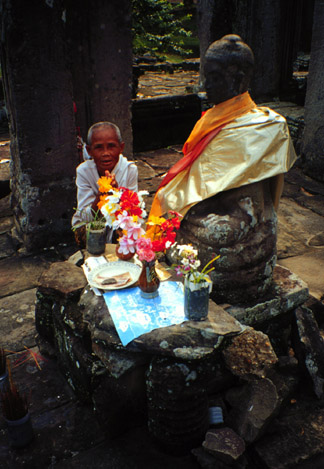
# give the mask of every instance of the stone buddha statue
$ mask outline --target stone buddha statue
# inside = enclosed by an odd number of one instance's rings
[[[237,35],[228,35],[210,45],[206,53],[204,70],[206,92],[209,100],[214,106],[206,112],[196,124],[183,148],[184,156],[167,174],[156,195],[152,208],[151,214],[162,214],[170,210],[176,210],[184,215],[177,237],[178,244],[191,244],[197,247],[202,266],[220,253],[220,258],[214,264],[215,270],[210,273],[213,283],[212,297],[218,302],[235,304],[248,303],[263,296],[271,284],[276,258],[277,219],[276,212],[283,186],[283,175],[292,165],[296,157],[285,119],[270,109],[256,106],[248,92],[254,64],[253,52]]]

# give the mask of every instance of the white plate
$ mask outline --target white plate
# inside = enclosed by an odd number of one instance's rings
[[[111,290],[120,289],[128,287],[133,284],[137,281],[139,277],[141,272],[141,268],[139,265],[129,262],[122,261],[118,261],[110,262],[105,264],[97,265],[88,275],[88,279],[89,285],[102,290]],[[129,273],[131,277],[131,281],[125,285],[118,287],[111,285],[107,285],[103,286],[95,281],[95,277],[99,274],[101,275],[105,275],[108,277],[122,274],[124,273]]]

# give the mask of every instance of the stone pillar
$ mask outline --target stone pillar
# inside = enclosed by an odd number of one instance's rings
[[[200,46],[200,80],[203,81],[203,70],[205,53],[210,44],[223,36],[232,32],[232,16],[233,8],[232,1],[228,0],[198,0],[197,7],[198,31]]]
[[[68,41],[70,48],[74,97],[77,107],[76,120],[83,138],[86,138],[88,128],[95,122],[107,120],[113,122],[119,126],[126,145],[125,150],[125,155],[132,155],[132,147],[131,112],[132,75],[131,0],[112,0],[108,1],[98,0],[86,0],[78,3],[77,8],[74,0],[67,0],[67,27]]]
[[[239,34],[246,43],[250,46],[254,53],[255,59],[255,69],[251,84],[251,90],[253,98],[261,97],[264,98],[274,96],[278,96],[278,92],[280,77],[280,0],[265,0],[261,2],[257,0],[241,0],[236,3],[236,8],[233,21],[233,33]]]
[[[305,106],[305,128],[302,145],[302,154],[305,171],[311,176],[321,181],[324,181],[324,125],[323,121],[324,103],[323,75],[324,71],[324,32],[323,28],[324,20],[324,3],[318,0],[315,3],[310,63]]]
[[[63,5],[61,1],[26,2],[22,0],[4,0],[2,4],[1,19],[1,61],[7,107],[9,116],[11,147],[11,175],[12,203],[17,234],[29,251],[56,241],[63,241],[71,235],[70,222],[75,204],[75,186],[74,182],[75,168],[78,161],[72,101],[71,77],[66,64],[64,32],[65,25]]]
[[[222,0],[218,1],[212,0],[200,0],[198,4],[198,15],[201,61],[201,69],[203,68],[204,56],[207,47],[214,41],[219,39],[226,34],[238,34],[253,50],[255,57],[255,70],[251,85],[251,92],[254,99],[261,100],[279,96],[281,89],[291,77],[293,61],[296,55],[301,26],[303,0],[265,0],[261,2],[257,0]]]

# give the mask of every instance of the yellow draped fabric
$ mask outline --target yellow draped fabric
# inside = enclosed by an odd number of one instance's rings
[[[273,178],[288,171],[296,160],[295,152],[289,134],[287,123],[283,117],[270,109],[263,107],[255,107],[250,110],[223,127],[219,133],[206,147],[192,165],[179,173],[174,178],[158,191],[150,214],[158,216],[165,213],[169,210],[174,210],[184,215],[195,204],[220,192],[266,179],[272,177],[271,192],[275,207],[278,204],[282,189],[282,176]]]
[[[226,101],[214,106],[205,112],[203,116],[198,120],[183,147],[183,152],[185,155],[194,149],[204,137],[214,129],[225,125],[232,121],[236,118],[256,107],[256,105],[247,91]]]

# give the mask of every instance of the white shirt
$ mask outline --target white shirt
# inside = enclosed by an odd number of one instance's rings
[[[72,226],[73,226],[82,221],[88,222],[92,220],[93,216],[91,206],[99,191],[99,187],[97,183],[99,176],[95,162],[91,159],[84,162],[79,165],[76,170],[77,200],[78,203],[77,210],[73,216],[72,221]],[[137,168],[133,162],[129,161],[122,155],[119,156],[119,161],[111,172],[114,173],[118,186],[122,186],[136,192],[138,191],[138,172]]]

